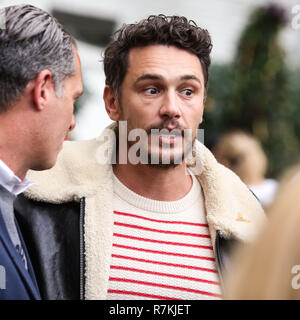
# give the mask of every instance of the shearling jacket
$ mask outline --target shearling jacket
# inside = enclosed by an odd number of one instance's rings
[[[50,170],[39,172],[29,171],[28,178],[35,183],[16,203],[16,215],[31,255],[43,299],[106,299],[108,285],[113,234],[113,175],[112,166],[109,161],[105,162],[102,158],[112,159],[115,142],[110,129],[109,133],[105,132],[98,138],[90,141],[66,142],[55,166]],[[237,241],[246,242],[252,241],[265,220],[265,215],[258,201],[235,174],[217,162],[209,150],[197,140],[194,146],[195,161],[201,167],[196,176],[203,190],[207,221],[219,272],[221,278],[231,244]]]

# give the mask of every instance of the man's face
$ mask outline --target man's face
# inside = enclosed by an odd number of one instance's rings
[[[147,132],[148,136],[144,146],[148,151],[148,159],[158,157],[160,162],[167,149],[171,165],[178,156],[182,159],[184,148],[191,148],[191,140],[189,146],[184,145],[183,132],[184,129],[191,129],[192,133],[192,141],[194,141],[196,134],[196,130],[202,121],[203,110],[204,106],[204,95],[205,91],[203,71],[199,60],[197,56],[187,51],[173,46],[157,45],[131,49],[129,53],[129,64],[127,72],[121,87],[120,116],[119,120],[127,120],[128,131],[138,128],[143,129]],[[151,134],[151,129],[164,129],[166,134],[160,135]],[[177,134],[173,135],[167,134],[174,129]]]
[[[83,90],[81,68],[80,60],[76,49],[74,49],[76,57],[76,70],[75,75],[65,79],[63,83],[63,97],[57,97],[54,86],[50,93],[49,102],[46,112],[45,112],[42,120],[44,124],[39,138],[40,142],[40,148],[38,152],[40,159],[36,162],[38,167],[31,168],[37,170],[41,170],[52,167],[55,164],[58,153],[61,151],[63,143],[67,136],[68,132],[75,128],[76,124],[74,114],[74,104],[77,98],[82,94]]]

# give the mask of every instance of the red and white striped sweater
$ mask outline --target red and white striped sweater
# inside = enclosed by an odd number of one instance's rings
[[[131,191],[114,176],[114,229],[108,294],[107,299],[221,299],[221,293],[214,255],[206,218],[201,187],[197,180],[193,176],[193,186],[187,195],[178,201],[166,202],[147,199]]]

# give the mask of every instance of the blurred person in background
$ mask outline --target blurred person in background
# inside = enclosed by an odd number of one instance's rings
[[[28,5],[9,6],[1,10],[0,49],[0,267],[1,276],[0,300],[18,300],[41,299],[36,279],[36,275],[40,270],[33,270],[29,246],[27,248],[15,217],[13,207],[13,203],[17,195],[25,191],[32,184],[25,178],[28,170],[43,170],[51,168],[54,164],[67,134],[75,125],[73,110],[74,101],[82,92],[81,67],[74,40],[68,32],[52,16],[38,8]]]
[[[273,179],[266,179],[265,176],[267,169],[267,158],[259,141],[253,136],[245,132],[239,130],[237,131],[233,131],[223,135],[217,142],[213,150],[214,155],[219,162],[235,172],[256,196],[264,208],[267,208],[272,202],[276,192],[278,183]]]
[[[228,290],[225,296],[229,299],[300,299],[300,234],[299,230],[300,222],[300,206],[299,201],[300,179],[300,167],[298,166],[289,172],[280,183],[276,196],[273,203],[267,212],[269,217],[268,224],[262,229],[260,234],[254,244],[244,250],[236,252],[233,267],[233,273],[227,275],[225,282]]]
[[[41,284],[42,296],[51,299],[221,299],[223,290],[222,275],[230,260],[230,252],[237,241],[251,241],[265,218],[259,202],[235,174],[217,162],[209,150],[196,139],[197,129],[202,120],[207,86],[212,44],[209,33],[184,17],[155,15],[134,24],[126,24],[118,31],[104,53],[104,66],[106,81],[103,95],[107,113],[114,122],[98,139],[65,143],[56,167],[44,173],[32,173],[31,178],[36,184],[16,203],[16,208],[37,257],[37,269],[42,270]],[[139,136],[141,146],[134,155],[146,153],[146,159],[137,158],[137,162],[131,161],[130,152],[136,145],[128,136],[138,129],[145,137]],[[199,171],[187,162],[183,151],[187,148],[194,152]],[[188,129],[191,134],[191,139],[188,143],[183,132]],[[170,151],[169,162],[163,163],[163,158]],[[34,226],[26,221],[31,218],[38,222]],[[99,160],[106,155],[108,161],[103,163]],[[128,127],[121,131],[121,122]],[[157,157],[158,162],[152,162],[153,157]],[[152,143],[156,136],[158,143]]]

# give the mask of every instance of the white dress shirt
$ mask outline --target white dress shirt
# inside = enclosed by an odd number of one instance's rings
[[[6,190],[10,192],[16,196],[24,191],[30,186],[34,184],[25,178],[22,182],[20,178],[16,176],[12,170],[1,160],[0,161],[0,185],[2,185]]]
[[[12,242],[20,256],[23,262],[26,269],[28,270],[27,260],[17,229],[14,215],[13,202],[16,196],[26,190],[32,183],[26,179],[22,180],[14,174],[14,172],[0,159],[0,191],[3,190],[0,196],[0,205],[1,211],[7,230]]]

